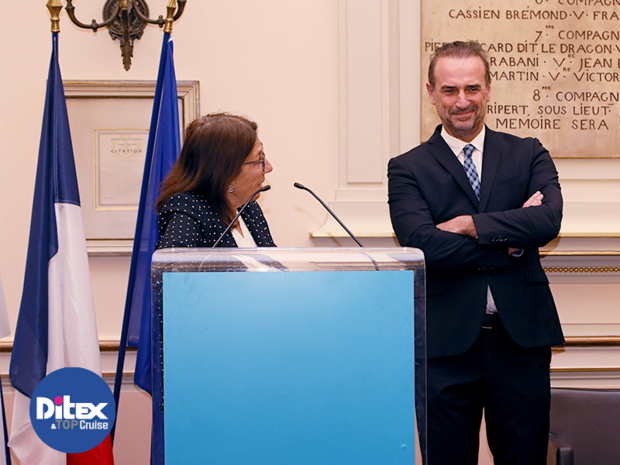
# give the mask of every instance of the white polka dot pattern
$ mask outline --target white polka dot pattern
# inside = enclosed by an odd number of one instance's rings
[[[160,239],[157,245],[157,249],[176,247],[212,247],[227,227],[213,211],[206,198],[199,194],[191,192],[184,192],[170,197],[164,204],[159,216],[159,227]],[[273,247],[275,244],[270,233],[266,220],[258,203],[254,201],[247,206],[242,216],[258,247]],[[236,247],[237,245],[229,230],[217,247]]]

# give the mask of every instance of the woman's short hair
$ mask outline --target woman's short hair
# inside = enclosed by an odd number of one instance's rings
[[[244,162],[254,147],[257,139],[257,124],[243,116],[226,113],[212,113],[194,120],[186,129],[184,142],[178,159],[161,186],[161,193],[156,205],[158,213],[169,196],[183,192],[190,191],[198,193],[206,197],[215,213],[225,222],[230,222],[230,207],[226,199],[226,191],[231,180],[240,173]]]

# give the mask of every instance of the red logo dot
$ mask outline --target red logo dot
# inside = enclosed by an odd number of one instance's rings
[[[63,401],[63,398],[61,396],[57,396],[56,398],[55,396],[54,403],[57,405],[62,405]]]

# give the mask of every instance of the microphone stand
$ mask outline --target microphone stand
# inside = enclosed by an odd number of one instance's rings
[[[220,236],[212,247],[213,249],[220,243],[223,238],[229,231],[240,216],[244,210],[255,197],[260,193],[268,190],[272,187],[269,185],[267,185],[254,192],[246,202],[239,210],[235,217],[230,223],[225,230]]]
[[[321,203],[321,204],[331,215],[349,235],[360,247],[364,247],[363,245],[354,235],[347,227],[335,214],[313,191],[300,183],[296,182],[293,184],[296,188],[308,191],[313,197]]]

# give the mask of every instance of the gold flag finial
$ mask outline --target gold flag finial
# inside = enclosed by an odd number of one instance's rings
[[[47,5],[46,5],[51,15],[51,32],[55,33],[56,32],[60,32],[59,20],[60,20],[59,16],[63,6],[62,5],[61,0],[48,0]]]
[[[174,15],[177,8],[177,4],[176,0],[170,0],[167,6],[167,16],[165,21],[164,32],[167,33],[171,33],[172,31],[173,24],[174,20]]]

